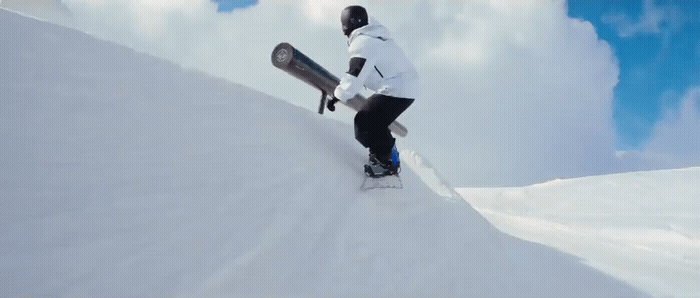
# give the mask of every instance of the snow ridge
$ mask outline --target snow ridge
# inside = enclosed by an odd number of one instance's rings
[[[560,179],[526,187],[478,189],[463,188],[457,190],[482,214],[501,230],[520,238],[551,246],[580,257],[594,267],[620,278],[656,296],[694,296],[700,292],[700,236],[700,216],[696,210],[700,210],[700,183],[700,167],[681,169],[627,173],[569,179]]]
[[[443,197],[462,200],[462,198],[449,183],[441,176],[430,162],[416,152],[411,150],[403,150],[401,153],[402,164],[407,166],[421,178],[421,180],[437,194]]]

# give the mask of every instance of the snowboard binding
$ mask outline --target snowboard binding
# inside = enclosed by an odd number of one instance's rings
[[[370,153],[369,158],[369,163],[364,166],[364,169],[366,176],[375,178],[393,175],[398,175],[400,171],[400,164],[399,153],[394,145],[390,154],[384,158],[379,158],[376,154]]]
[[[385,189],[389,188],[400,189],[404,188],[399,175],[400,169],[400,161],[398,152],[394,146],[390,154],[383,156],[378,156],[371,152],[369,156],[369,162],[364,167],[364,171],[367,176],[364,181],[361,188],[362,190],[377,189]]]
[[[400,171],[400,168],[393,167],[390,165],[386,165],[379,163],[375,164],[365,164],[364,169],[365,174],[369,177],[376,178],[393,175],[398,175]]]

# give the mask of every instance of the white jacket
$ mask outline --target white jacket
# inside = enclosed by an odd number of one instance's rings
[[[334,91],[334,96],[344,102],[358,94],[363,86],[380,94],[397,97],[414,99],[418,97],[419,90],[418,76],[415,68],[395,42],[386,28],[374,20],[370,20],[369,24],[353,31],[348,39],[350,58],[350,69],[341,79],[340,83]]]

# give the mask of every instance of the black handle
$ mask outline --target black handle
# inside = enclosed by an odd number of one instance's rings
[[[322,95],[318,109],[318,113],[322,115],[323,114],[324,114],[326,103],[327,98],[327,94],[326,91],[322,90]]]

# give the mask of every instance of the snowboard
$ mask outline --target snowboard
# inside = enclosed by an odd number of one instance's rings
[[[376,174],[373,170],[370,165],[365,165],[364,171],[366,176],[361,187],[362,190],[381,189],[393,188],[396,189],[402,189],[403,185],[400,177],[398,173],[392,174]]]

